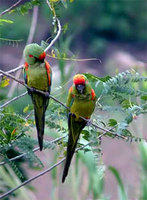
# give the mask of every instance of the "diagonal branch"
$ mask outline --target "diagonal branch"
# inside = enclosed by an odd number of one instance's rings
[[[23,157],[27,155],[27,153],[22,153],[24,154],[21,154],[17,156],[10,159],[8,160],[10,161],[14,161]],[[62,136],[60,137],[59,137],[51,141],[49,141],[49,144],[54,143],[56,143],[66,137],[67,136]],[[7,164],[10,164],[8,162],[2,161],[4,162],[0,162],[0,166]],[[31,151],[36,152],[41,148],[37,147],[35,148]]]
[[[13,73],[23,68],[23,65],[21,65],[11,70],[7,71],[8,75],[9,74]],[[0,73],[0,77],[2,77],[4,75]]]
[[[25,92],[20,95],[13,98],[2,105],[1,104],[0,109],[4,108],[5,107],[11,103],[26,95],[28,92],[27,91]]]
[[[108,130],[106,128],[102,128],[90,121],[89,121],[83,117],[80,116],[80,118],[86,121],[87,122],[88,122],[96,128],[100,129],[101,130],[106,131],[114,135],[115,136],[119,137],[126,140],[129,138],[121,135]],[[38,90],[34,88],[33,87],[34,91],[36,92],[44,95],[48,95],[48,97],[52,99],[64,107],[68,110],[70,111],[70,109],[64,104],[54,97],[49,94],[48,92],[44,92],[40,90]],[[30,88],[26,83],[25,85],[24,81],[22,81],[18,79],[17,79],[13,76],[9,74],[8,74],[5,72],[1,70],[0,69],[0,73],[1,73],[6,76],[16,81],[27,88],[27,89],[31,90],[32,88]]]
[[[23,186],[44,175],[49,172],[56,167],[62,163],[66,160],[66,157],[65,157],[58,162],[47,169],[43,171],[35,176],[27,180],[18,186],[12,189],[0,196],[0,200],[1,199],[5,197],[14,192]],[[92,142],[93,141],[89,142],[86,144],[76,149],[75,152],[78,152],[79,150],[83,150],[84,148],[92,143]],[[99,139],[106,134],[107,134],[107,131],[103,133],[96,138]],[[109,129],[111,130],[114,128]]]
[[[2,12],[1,14],[0,12],[0,16],[1,16],[9,12],[16,7],[23,1],[25,0],[20,0],[18,1],[10,7]]]

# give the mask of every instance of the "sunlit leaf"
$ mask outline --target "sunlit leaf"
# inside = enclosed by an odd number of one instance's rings
[[[1,86],[3,88],[8,86],[10,81],[10,80],[5,77],[4,77],[1,82],[0,84],[0,88]]]

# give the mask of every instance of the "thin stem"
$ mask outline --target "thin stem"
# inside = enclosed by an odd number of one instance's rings
[[[17,156],[10,159],[8,160],[10,161],[14,161],[23,157],[28,154],[26,153],[22,153],[24,154],[21,154]],[[49,142],[51,144],[52,143],[56,143],[66,137],[67,136],[63,136],[59,137]],[[8,162],[2,161],[4,162],[0,162],[0,166],[7,164],[10,164]],[[35,148],[31,151],[35,152],[41,149],[38,147]]]
[[[18,186],[12,189],[0,196],[0,200],[1,199],[7,196],[20,188],[25,185],[38,178],[49,172],[56,167],[62,163],[63,163],[63,162],[66,158],[65,157],[58,162],[49,168],[45,170],[37,175],[27,180]]]
[[[60,20],[57,18],[56,18],[58,26],[58,31],[56,36],[55,37],[50,43],[44,51],[46,52],[47,51],[50,49],[57,39],[58,39],[61,32],[61,27]]]
[[[20,4],[23,0],[20,0],[18,1],[10,7],[2,12],[1,14],[0,12],[0,16],[1,16],[9,12]]]
[[[11,103],[19,99],[27,94],[28,92],[27,91],[25,92],[20,95],[13,98],[2,105],[1,104],[0,109],[4,108],[5,107]]]
[[[114,133],[113,132],[106,129],[107,128],[102,128],[88,120],[81,116],[80,117],[80,118],[86,121],[95,127],[101,130],[109,132],[114,135],[126,140],[128,139],[127,137],[119,135],[120,134]],[[10,78],[16,81],[27,88],[27,89],[31,90],[31,88],[26,84],[22,81],[17,79],[13,76],[9,74],[8,74],[5,72],[1,70],[0,69],[0,73],[1,73]],[[50,95],[49,94],[48,92],[48,96],[48,97],[52,99],[63,106],[64,107],[70,111],[70,108],[69,108],[64,104],[54,97]],[[45,95],[47,94],[47,92],[45,92],[38,90],[34,88],[34,91]]]
[[[11,70],[7,71],[8,75],[9,74],[13,73],[23,68],[23,65],[21,65]],[[4,75],[0,73],[0,77],[2,77]]]
[[[57,17],[55,12],[53,10],[50,4],[49,0],[46,0],[47,5],[48,5],[50,10],[52,11],[57,22],[58,29],[57,33],[55,37],[46,48],[45,51],[45,52],[49,50],[55,42],[59,37],[61,33],[61,26],[60,21]]]
[[[52,166],[42,172],[35,176],[27,180],[18,186],[12,189],[0,196],[0,200],[1,199],[7,196],[20,188],[25,185],[29,183],[34,180],[35,180],[40,177],[51,171],[53,169],[62,163],[66,160],[66,157],[65,157],[58,162]],[[92,141],[76,149],[75,152],[79,152],[77,151],[82,150],[87,146],[92,143]],[[103,136],[108,132],[106,130],[106,132],[100,135],[99,135],[97,139],[101,138]],[[112,127],[111,130],[113,129]]]

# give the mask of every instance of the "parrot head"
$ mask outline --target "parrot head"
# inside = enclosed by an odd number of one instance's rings
[[[85,90],[86,86],[86,85],[88,82],[87,78],[82,74],[78,74],[74,76],[73,81],[74,84],[76,89],[78,92],[78,93],[83,94]]]
[[[46,58],[46,53],[44,51],[42,47],[35,43],[33,43],[28,45],[27,45],[24,50],[24,54],[25,60],[28,64],[35,64],[37,62],[44,62],[45,56]]]

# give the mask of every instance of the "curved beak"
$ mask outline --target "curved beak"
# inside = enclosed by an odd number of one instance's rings
[[[84,93],[85,85],[81,84],[78,84],[76,87],[76,88],[80,94],[83,94]]]

